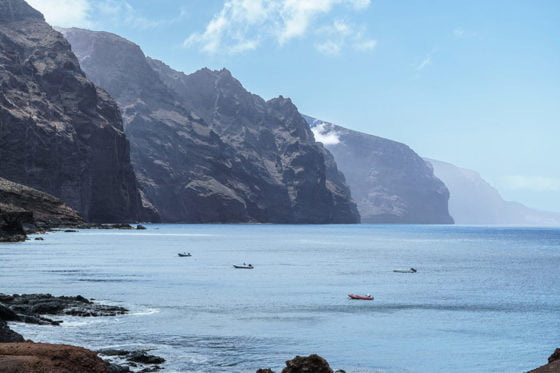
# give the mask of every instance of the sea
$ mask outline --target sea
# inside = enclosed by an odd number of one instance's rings
[[[46,240],[0,245],[0,293],[50,293],[54,295],[80,295],[104,303],[128,307],[128,315],[95,318],[61,317],[63,324],[59,327],[12,323],[11,327],[33,341],[74,344],[93,349],[143,349],[166,359],[163,372],[255,372],[259,367],[281,371],[285,361],[297,355],[320,354],[334,368],[350,372],[524,372],[546,363],[547,358],[560,343],[560,228],[406,225],[205,225],[153,224],[146,230],[81,230],[75,233],[55,232],[42,235]],[[374,295],[373,301],[350,300],[349,293]],[[234,269],[233,264],[251,263],[255,269]],[[394,269],[417,268],[417,273],[395,273]],[[191,252],[192,257],[178,258],[178,252]]]

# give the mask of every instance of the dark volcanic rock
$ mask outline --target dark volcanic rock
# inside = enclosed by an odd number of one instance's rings
[[[290,100],[282,98],[266,101],[246,91],[227,70],[215,71],[204,69],[188,76],[172,70],[160,62],[146,58],[138,46],[113,34],[75,29],[68,29],[63,31],[89,78],[108,91],[117,101],[122,111],[127,135],[131,142],[131,156],[138,178],[146,195],[158,210],[165,221],[202,222],[340,223],[354,223],[360,219],[342,175],[337,170],[334,161],[326,162],[325,150],[315,142],[309,128]],[[327,174],[337,176],[328,180]]]
[[[552,361],[560,360],[560,348],[557,348],[553,353],[553,354],[549,356],[548,361],[550,363],[554,362]]]
[[[17,316],[17,321],[22,321],[28,323],[57,325],[61,322],[51,320],[41,315],[67,315],[87,317],[112,316],[128,313],[128,310],[122,307],[106,305],[95,303],[79,295],[75,297],[64,296],[56,297],[49,294],[18,294],[10,295],[0,294],[0,317],[7,321],[13,320],[13,314]],[[7,307],[11,313],[2,310]]]
[[[297,356],[293,359],[286,362],[286,368],[282,369],[282,373],[333,373],[327,361],[321,357],[315,354],[313,354],[306,357]]]
[[[27,226],[31,234],[34,230],[46,230],[52,228],[64,226],[76,226],[84,223],[82,217],[74,210],[63,203],[60,199],[26,186],[12,182],[6,179],[0,178],[0,221],[2,218],[2,214],[11,213],[19,213],[28,214],[19,219],[25,229],[27,223],[34,226],[32,227]]]
[[[146,352],[142,351],[135,351],[130,354],[127,358],[127,360],[134,362],[145,364],[160,364],[165,362],[165,359],[162,358],[158,356],[146,354]]]
[[[535,369],[528,372],[526,373],[556,373],[560,372],[560,348],[557,348],[554,352],[548,359],[548,364],[547,364]]]
[[[142,217],[142,202],[130,161],[128,142],[123,132],[121,116],[115,103],[105,91],[97,88],[85,77],[68,43],[61,34],[51,28],[44,20],[41,14],[33,9],[22,0],[0,0],[0,176],[21,184],[27,185],[60,198],[77,210],[89,221],[114,222],[138,220]]]
[[[449,192],[444,184],[435,176],[431,167],[409,147],[397,142],[351,130],[329,123],[305,116],[317,139],[324,141],[327,148],[333,155],[340,169],[344,174],[360,213],[363,223],[402,223],[425,224],[452,224],[453,220],[448,211]]]
[[[6,343],[23,342],[24,338],[18,333],[10,329],[6,322],[2,319],[0,319],[0,343]]]

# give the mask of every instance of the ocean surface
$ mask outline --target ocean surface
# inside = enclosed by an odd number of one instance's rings
[[[46,240],[0,245],[0,293],[33,293],[46,292],[56,295],[79,295],[131,309],[130,315],[102,318],[65,318],[61,327],[11,324],[14,330],[35,341],[76,344],[91,348],[145,348],[167,360],[164,372],[252,372],[261,367],[280,371],[284,361],[298,355],[317,353],[328,360],[332,368],[355,372],[523,372],[541,365],[560,343],[560,229],[500,227],[349,225],[333,226],[247,225],[148,225],[145,231],[85,230],[75,233],[56,232],[43,235]],[[373,294],[374,301],[349,300],[347,293]],[[232,264],[253,263],[254,270],[233,269]],[[393,273],[394,269],[417,267],[416,274]],[[192,252],[192,258],[178,258],[177,252]]]

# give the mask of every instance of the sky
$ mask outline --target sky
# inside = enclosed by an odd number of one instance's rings
[[[175,69],[189,73],[204,67],[215,69],[227,68],[249,90],[267,99],[281,95],[291,98],[302,113],[352,129],[406,143],[420,155],[448,162],[476,171],[500,191],[503,197],[539,209],[560,212],[560,21],[560,1],[554,0],[429,0],[127,0],[29,0],[30,4],[44,13],[48,22],[56,26],[88,28],[116,33],[140,45],[147,55],[162,60]]]

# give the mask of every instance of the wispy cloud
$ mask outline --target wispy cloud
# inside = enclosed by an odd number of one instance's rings
[[[514,190],[525,190],[541,192],[546,191],[560,191],[560,178],[539,176],[510,175],[502,178],[503,187]]]
[[[323,41],[316,43],[315,46],[316,50],[326,55],[336,55],[340,54],[342,50],[348,47],[363,52],[374,49],[377,44],[376,40],[365,38],[363,30],[358,30],[352,25],[342,20],[335,20],[331,25],[322,27],[317,30],[316,33],[323,38]]]
[[[53,26],[70,27],[93,27],[100,26],[107,23],[123,23],[132,28],[139,29],[145,29],[154,28],[166,23],[172,23],[177,21],[184,17],[185,12],[182,8],[175,17],[170,19],[159,20],[144,16],[127,1],[117,0],[28,0],[29,4],[44,14],[46,21]]]
[[[415,67],[416,71],[421,71],[432,64],[432,56],[433,55],[429,54],[418,64]]]
[[[184,42],[184,47],[198,47],[201,51],[211,54],[223,53],[228,54],[238,53],[257,48],[266,40],[272,40],[282,46],[294,39],[306,36],[313,30],[322,30],[326,36],[315,44],[316,49],[325,54],[338,54],[343,46],[349,45],[348,40],[353,35],[352,45],[358,50],[372,50],[375,46],[375,41],[365,37],[362,30],[356,31],[340,21],[326,27],[318,20],[323,16],[330,14],[337,7],[345,7],[353,11],[361,11],[370,6],[370,0],[226,0],[221,10],[211,19],[202,32],[196,32],[190,35]],[[314,33],[320,36],[322,33]]]
[[[460,39],[465,39],[472,38],[477,36],[477,33],[472,31],[467,30],[462,27],[456,27],[452,32],[454,37]]]
[[[73,26],[80,27],[90,27],[92,23],[90,15],[92,8],[91,4],[89,0],[28,0],[28,3],[33,7],[44,14],[46,21],[53,25],[64,27],[69,27]]]

